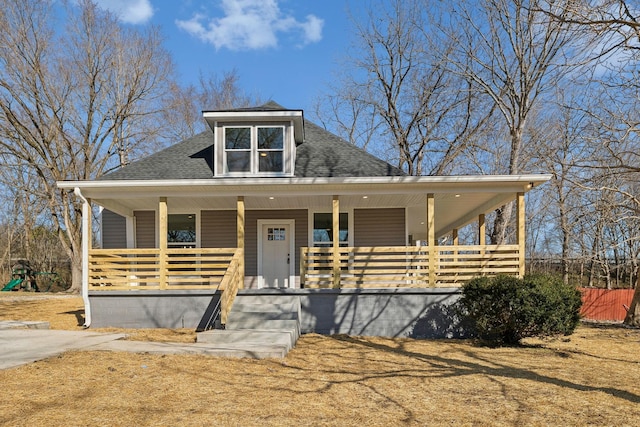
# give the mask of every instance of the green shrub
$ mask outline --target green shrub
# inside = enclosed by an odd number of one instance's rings
[[[569,335],[575,330],[580,318],[581,296],[579,290],[571,285],[566,285],[559,279],[551,276],[531,275],[521,279],[509,276],[499,276],[492,278],[481,277],[471,280],[464,285],[459,303],[463,315],[468,317],[477,337],[499,344],[516,344],[526,337],[540,337],[560,334]]]

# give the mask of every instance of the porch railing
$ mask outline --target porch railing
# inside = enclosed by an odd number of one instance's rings
[[[162,256],[160,249],[92,249],[89,254],[89,289],[94,290],[170,289],[215,289],[221,284],[233,258],[237,255],[238,249],[234,248],[175,248],[167,249]]]
[[[434,265],[430,265],[428,248],[423,246],[403,247],[340,247],[339,252],[339,262],[340,286],[344,288],[369,288],[451,286],[461,286],[465,281],[478,276],[494,276],[500,274],[519,275],[519,245],[458,245],[435,247]],[[301,248],[301,280],[306,288],[330,288],[334,283],[333,248]]]
[[[238,249],[235,253],[224,276],[220,285],[222,292],[220,299],[221,306],[220,319],[222,325],[226,325],[234,300],[241,285],[244,281],[244,278],[241,266],[243,262],[244,252],[242,249]]]

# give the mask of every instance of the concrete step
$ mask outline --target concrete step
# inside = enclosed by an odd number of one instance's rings
[[[285,355],[273,357],[284,357],[288,351],[294,347],[300,335],[300,298],[287,296],[283,299],[275,295],[266,299],[251,297],[238,296],[235,300],[228,318],[225,330],[214,330],[197,333],[197,340],[198,344],[218,347],[253,350],[254,348],[269,347],[282,347]]]
[[[296,341],[300,335],[300,329],[298,320],[273,320],[265,321],[261,319],[245,319],[241,322],[236,322],[231,319],[226,326],[226,330],[245,330],[249,329],[266,330],[280,330],[285,329],[293,331]]]
[[[252,313],[269,312],[281,313],[286,312],[295,312],[294,307],[292,303],[283,304],[279,304],[245,303],[241,303],[235,302],[232,307],[232,312],[248,312]]]
[[[297,302],[299,303],[299,296],[293,295],[284,295],[272,294],[262,295],[240,294],[240,293],[236,296],[234,305],[237,304],[291,304]]]
[[[138,353],[159,354],[202,354],[210,356],[225,357],[262,359],[265,358],[284,358],[288,352],[288,346],[284,345],[271,345],[244,343],[240,344],[228,343],[199,343],[191,344],[148,342],[126,341],[118,340],[94,346],[90,349],[95,350],[122,351]]]
[[[50,323],[45,321],[26,321],[9,320],[5,321],[0,321],[0,330],[9,329],[50,329]]]
[[[244,330],[239,329],[235,330],[214,330],[203,332],[197,334],[197,343],[228,344],[256,344],[272,346],[273,345],[283,345],[289,350],[295,345],[296,339],[294,330],[289,329],[281,330]]]
[[[237,323],[245,321],[260,321],[265,322],[273,320],[298,320],[298,314],[290,311],[281,312],[269,311],[253,311],[255,312],[238,311],[232,310],[228,317],[227,324],[230,322],[235,322]]]

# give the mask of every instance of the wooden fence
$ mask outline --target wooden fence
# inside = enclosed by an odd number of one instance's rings
[[[634,294],[634,289],[616,289],[612,290],[593,288],[582,288],[581,290],[583,303],[581,311],[581,315],[585,318],[590,320],[607,321],[623,321],[626,315]]]

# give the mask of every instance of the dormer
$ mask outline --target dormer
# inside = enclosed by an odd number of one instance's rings
[[[217,111],[203,111],[203,116],[213,131],[214,139],[214,177],[289,177],[294,175],[296,148],[304,139],[303,110],[287,110],[275,103],[271,102],[260,107]]]

